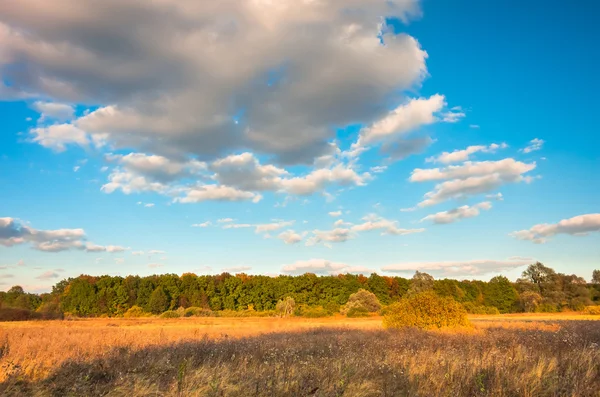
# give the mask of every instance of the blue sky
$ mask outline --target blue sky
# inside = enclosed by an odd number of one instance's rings
[[[39,0],[0,4],[0,186],[0,290],[19,283],[31,291],[45,291],[62,278],[84,274],[218,273],[222,271],[271,274],[358,272],[410,276],[417,269],[439,277],[488,279],[500,272],[515,280],[528,262],[539,260],[559,271],[588,277],[600,266],[600,154],[595,111],[599,103],[598,6],[591,2],[552,2],[480,1],[368,2],[305,4],[282,1],[279,6],[248,2],[224,2],[221,10],[186,1],[175,4],[109,3],[106,13],[94,12],[94,2],[57,11]]]

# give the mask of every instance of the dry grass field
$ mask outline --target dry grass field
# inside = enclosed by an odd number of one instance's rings
[[[281,319],[277,318],[81,319],[69,321],[0,322],[0,396],[80,396],[84,395],[137,396],[184,396],[313,395],[318,396],[477,395],[512,396],[600,396],[600,323],[581,315],[559,315],[512,315],[472,317],[473,328],[450,332],[407,330],[383,330],[380,317],[353,319],[342,317],[315,319],[295,318]]]

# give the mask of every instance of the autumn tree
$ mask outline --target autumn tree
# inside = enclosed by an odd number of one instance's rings
[[[432,290],[434,286],[434,278],[430,275],[426,273],[422,272],[416,271],[414,275],[411,280],[411,285],[408,291],[408,295],[412,295]]]

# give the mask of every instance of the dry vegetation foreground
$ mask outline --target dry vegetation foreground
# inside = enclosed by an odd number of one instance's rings
[[[475,329],[458,332],[433,332],[413,330],[382,330],[380,317],[360,319],[335,318],[315,319],[234,318],[120,319],[0,323],[0,395],[7,396],[266,396],[470,396],[484,395],[505,396],[600,396],[600,321],[564,321],[555,316],[492,316],[474,320]]]

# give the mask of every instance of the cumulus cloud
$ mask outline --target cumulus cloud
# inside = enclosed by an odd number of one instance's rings
[[[338,211],[332,211],[327,214],[331,216],[334,217],[338,217],[342,215],[342,211],[340,210]]]
[[[436,185],[434,190],[425,194],[425,199],[417,205],[424,207],[438,204],[446,200],[481,194],[494,190],[507,183],[531,182],[532,177],[522,175],[536,168],[536,163],[525,163],[509,158],[497,161],[467,162],[461,165],[442,168],[424,169],[414,169],[409,180],[415,182],[424,182],[442,180],[447,180]]]
[[[506,148],[509,146],[505,143],[498,144],[494,143],[488,146],[482,145],[469,146],[465,149],[460,150],[456,150],[452,152],[444,152],[436,157],[431,157],[426,159],[427,162],[433,162],[447,164],[462,162],[469,160],[470,155],[474,154],[478,152],[487,153],[493,153],[497,150]]]
[[[207,201],[251,201],[255,203],[259,202],[262,198],[261,195],[253,192],[243,191],[232,187],[220,185],[205,185],[183,190],[184,196],[175,198],[175,202],[184,203],[195,203]]]
[[[87,252],[95,252],[104,251],[117,248],[116,246],[100,246],[92,243],[86,242],[86,236],[83,229],[67,229],[45,230],[36,229],[22,223],[14,218],[6,217],[0,219],[0,245],[8,247],[21,244],[29,243],[34,249],[47,252],[59,252],[73,249],[78,250],[83,250]]]
[[[503,201],[504,199],[502,193],[498,192],[500,193],[493,194],[489,194],[485,196],[485,198],[498,201]]]
[[[529,145],[522,149],[520,150],[524,153],[529,153],[531,152],[540,150],[545,142],[544,140],[536,138],[535,138],[529,142]]]
[[[351,230],[355,232],[359,232],[375,230],[382,230],[381,235],[403,235],[423,232],[426,230],[422,228],[416,229],[404,229],[398,227],[398,222],[389,220],[381,217],[374,214],[371,214],[362,218],[365,223],[357,224],[351,227]]]
[[[51,102],[37,101],[33,103],[33,107],[40,115],[39,122],[42,122],[51,119],[59,121],[66,121],[72,119],[74,116],[74,108],[70,105],[61,103]]]
[[[422,271],[442,276],[450,276],[454,277],[461,276],[473,276],[499,272],[509,270],[528,265],[532,262],[530,259],[510,258],[507,260],[490,260],[486,259],[480,260],[454,261],[426,262],[407,262],[384,266],[380,269],[385,272],[400,273],[410,273],[416,271]]]
[[[190,226],[194,227],[198,227],[205,228],[210,226],[213,224],[209,221],[208,221],[201,223],[197,224],[193,224]]]
[[[394,140],[424,125],[432,124],[438,120],[436,113],[443,109],[446,104],[444,95],[436,94],[428,98],[414,98],[396,108],[390,112],[384,117],[378,120],[368,127],[363,128],[360,132],[359,138],[353,146],[353,150],[360,150],[368,145],[372,145],[376,143],[389,142]]]
[[[285,227],[291,226],[296,222],[292,221],[279,221],[270,223],[263,224],[259,224],[255,225],[255,232],[258,233],[264,233],[273,231],[281,229]]]
[[[158,2],[97,2],[90,0],[61,0],[60,8],[39,0],[0,3],[0,41],[2,52],[0,71],[12,85],[4,89],[14,96],[47,97],[56,101],[98,103],[100,108],[72,122],[90,135],[101,135],[115,147],[142,147],[162,155],[188,153],[208,157],[243,148],[274,155],[281,163],[307,162],[323,154],[335,132],[331,127],[359,122],[369,125],[382,117],[389,105],[389,98],[420,83],[427,74],[425,63],[427,56],[414,38],[405,34],[395,35],[381,17],[395,17],[405,21],[420,13],[417,2],[396,0],[376,3],[366,0],[347,2],[221,1],[218,6],[203,2],[167,0]]]
[[[328,246],[331,243],[339,243],[344,242],[355,237],[351,230],[346,228],[334,228],[336,229],[323,231],[324,230],[313,230],[312,233],[313,234],[306,242],[306,246],[310,246],[322,243]]]
[[[444,211],[429,215],[420,220],[423,221],[427,221],[431,220],[433,223],[440,224],[446,224],[453,223],[462,219],[475,217],[480,215],[480,210],[488,210],[492,208],[491,202],[486,201],[470,206],[466,205],[446,211]]]
[[[304,232],[302,234],[298,233],[293,230],[290,229],[283,232],[278,235],[277,238],[281,239],[283,241],[287,244],[295,244],[301,242],[304,237],[308,233]]]
[[[576,216],[568,219],[564,219],[555,224],[538,224],[526,230],[512,232],[510,235],[515,238],[522,240],[528,240],[537,243],[545,243],[548,238],[560,234],[566,234],[576,236],[583,236],[589,233],[600,231],[600,213],[593,213]]]
[[[322,259],[311,259],[307,260],[302,260],[283,266],[282,273],[295,274],[313,273],[318,274],[337,274],[343,272],[341,271],[349,266],[345,264]]]
[[[76,126],[71,124],[56,124],[44,127],[37,127],[30,130],[31,141],[35,142],[45,147],[53,150],[57,152],[61,152],[65,150],[68,145],[76,145],[84,147],[88,147],[90,145],[91,141],[85,132]]]

